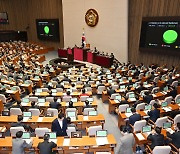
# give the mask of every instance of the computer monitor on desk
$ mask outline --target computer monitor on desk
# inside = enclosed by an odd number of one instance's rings
[[[97,131],[96,132],[96,137],[107,137],[107,133],[108,135],[107,130],[99,130]]]
[[[147,126],[143,126],[142,129],[142,133],[144,133],[151,132],[152,131],[152,127],[148,125]]]
[[[164,129],[171,128],[172,127],[172,123],[170,122],[165,122],[164,124],[163,122],[163,127]]]
[[[126,113],[131,113],[131,108],[129,107],[126,108]]]
[[[75,132],[71,132],[71,138],[82,138],[82,132],[81,131],[77,131]]]
[[[167,107],[168,105],[168,103],[166,102],[162,102],[161,106],[163,107]]]
[[[88,114],[88,116],[97,116],[97,111],[89,111]]]

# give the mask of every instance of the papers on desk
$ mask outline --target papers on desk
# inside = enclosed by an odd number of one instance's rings
[[[165,129],[171,134],[175,133],[173,132],[175,131],[170,128]]]
[[[117,100],[114,100],[115,103],[119,103],[121,101]]]
[[[156,95],[154,94],[151,95],[154,97],[156,97]]]
[[[38,103],[38,106],[45,106],[45,103]]]
[[[56,144],[57,143],[57,139],[49,139],[49,142],[54,142]]]
[[[22,140],[26,141],[27,144],[30,144],[32,141],[32,139],[24,139]]]
[[[22,102],[21,105],[23,106],[27,106],[29,104],[27,103]]]
[[[35,95],[40,95],[40,93],[36,92]]]
[[[129,101],[136,101],[136,98],[129,98]]]
[[[43,117],[39,117],[37,121],[38,122],[42,122],[43,121]]]
[[[64,146],[69,146],[70,144],[70,139],[69,138],[64,138],[63,145]]]
[[[14,93],[14,91],[12,90],[6,90],[7,93]]]
[[[137,133],[136,135],[139,140],[145,140],[144,136],[140,133]]]
[[[151,84],[148,84],[143,86],[146,88],[152,87],[151,86]]]
[[[170,107],[162,107],[162,109],[166,112],[172,111],[172,108]]]
[[[27,122],[29,119],[29,117],[23,117],[23,122]]]
[[[83,120],[85,121],[89,119],[88,116],[83,116]]]
[[[167,93],[168,92],[162,91],[161,94],[166,95]]]
[[[96,144],[99,145],[104,145],[109,144],[107,137],[96,137]]]
[[[125,113],[126,117],[129,117],[134,114],[130,113]]]

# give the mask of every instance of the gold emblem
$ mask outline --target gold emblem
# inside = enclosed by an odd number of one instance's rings
[[[85,18],[85,22],[86,20],[87,25],[93,27],[97,25],[99,18],[97,11],[93,9],[89,9],[86,13]]]

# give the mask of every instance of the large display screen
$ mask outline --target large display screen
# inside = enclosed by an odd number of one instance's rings
[[[147,18],[143,18],[142,23],[141,30],[140,43],[139,48],[140,46],[140,51],[143,49],[165,50],[173,50],[180,51],[180,17],[149,17]]]
[[[61,40],[59,38],[59,19],[36,19],[37,34],[38,38],[38,39],[43,40],[57,41]]]
[[[10,22],[8,20],[8,16],[7,12],[0,12],[0,24],[6,24]]]

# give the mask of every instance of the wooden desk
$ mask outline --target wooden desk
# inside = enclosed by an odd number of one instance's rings
[[[10,94],[12,98],[13,97],[16,101],[20,101],[21,100],[19,91],[18,90],[14,91],[10,90],[6,90],[6,93]]]
[[[103,150],[107,151],[114,152],[114,147],[115,147],[117,143],[113,135],[112,134],[108,134],[107,139],[108,140],[108,144],[102,145],[97,145],[96,138],[96,137],[83,136],[82,138],[69,138],[70,142],[69,141],[69,145],[64,145],[64,142],[65,138],[63,137],[57,137],[57,148],[54,148],[60,152],[64,153],[64,154],[68,153],[81,152],[90,152],[103,151]],[[12,150],[12,137],[6,137],[4,138],[0,138],[0,153],[5,153]],[[43,141],[43,139],[40,139],[36,137],[32,137],[32,141],[33,143],[32,147],[37,151],[37,149],[38,143]]]
[[[102,101],[103,103],[109,99],[109,94],[108,96],[107,91],[103,91],[102,94]]]
[[[31,84],[21,84],[20,87],[21,87],[28,90],[29,93],[32,93],[32,88]]]
[[[104,127],[105,119],[103,115],[101,114],[96,115],[98,116],[88,116],[88,119],[83,119],[86,118],[82,115],[78,115],[76,120],[71,122],[76,124],[79,129],[85,129],[87,127],[95,125],[102,125],[102,127]],[[51,128],[52,121],[57,117],[44,117],[32,116],[32,118],[27,121],[25,121],[23,122],[29,124],[32,128],[43,127],[48,127],[50,130]],[[17,116],[13,115],[11,116],[0,116],[0,126],[5,126],[9,129],[11,127],[11,123],[16,122],[17,122]]]

